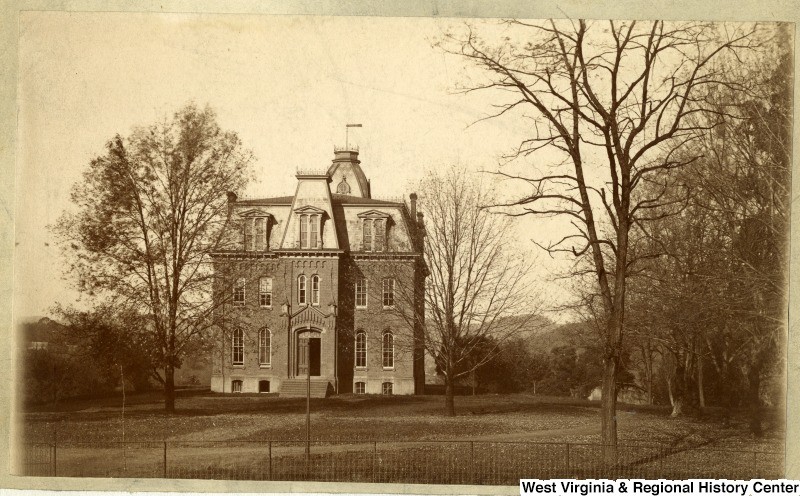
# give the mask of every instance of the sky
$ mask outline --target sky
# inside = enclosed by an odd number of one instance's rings
[[[322,17],[102,13],[22,12],[20,19],[18,121],[19,134],[16,185],[15,313],[17,317],[48,315],[54,303],[86,305],[71,287],[56,241],[48,227],[54,225],[64,210],[72,208],[69,191],[93,157],[103,154],[105,143],[116,134],[128,135],[135,126],[151,124],[168,116],[189,101],[213,107],[223,128],[237,132],[245,146],[254,152],[257,182],[242,194],[249,196],[280,196],[294,193],[295,169],[323,169],[330,165],[334,147],[345,144],[345,123],[363,124],[350,132],[350,142],[359,145],[363,170],[372,182],[373,197],[408,196],[427,168],[458,164],[480,177],[483,170],[497,170],[499,157],[514,148],[525,135],[525,126],[512,119],[495,119],[474,123],[492,111],[490,94],[455,92],[458,81],[480,76],[461,59],[431,46],[447,30],[462,26],[461,21],[420,18]],[[531,276],[550,304],[567,298],[563,282],[553,282],[551,277],[568,266],[568,260],[553,260],[530,240],[545,241],[562,231],[557,221],[525,219],[519,223],[521,253],[536,258],[536,270]],[[504,184],[504,193],[515,186]]]

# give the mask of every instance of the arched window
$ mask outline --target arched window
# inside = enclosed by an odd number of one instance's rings
[[[318,215],[313,215],[309,217],[310,226],[309,227],[310,232],[309,241],[309,245],[308,247],[313,249],[318,247],[318,243],[319,225],[318,221],[319,217]]]
[[[247,251],[264,251],[267,247],[267,217],[247,217],[244,221],[244,249]]]
[[[302,305],[307,304],[306,283],[306,276],[301,274],[298,278],[298,303]]]
[[[372,251],[372,230],[373,224],[372,219],[365,219],[363,222],[363,251]]]
[[[320,277],[317,275],[313,275],[311,278],[311,301],[312,305],[319,305],[320,299]]]
[[[364,217],[362,223],[362,249],[365,251],[382,251],[386,250],[386,246],[387,224],[388,218],[382,218]]]
[[[300,248],[308,248],[308,215],[300,215]]]
[[[266,243],[266,218],[261,217],[255,219],[255,247],[254,247],[256,251],[264,251]]]
[[[355,342],[355,368],[367,368],[367,340],[366,333],[360,330],[356,333]]]
[[[382,383],[382,394],[387,395],[392,395],[393,393],[393,384],[390,382],[386,382]]]
[[[374,224],[374,251],[384,251],[385,235],[386,231],[385,224],[383,219],[375,219]]]
[[[236,328],[238,329],[234,329],[232,336],[232,365],[243,365],[243,343],[244,339],[243,330]]]
[[[271,333],[268,328],[264,328],[259,331],[259,364],[263,367],[267,367],[271,365]]]
[[[234,393],[241,393],[242,391],[242,387],[243,381],[241,380],[233,380],[231,383],[231,391]]]
[[[300,249],[315,249],[320,247],[320,239],[319,235],[320,229],[320,222],[321,216],[316,214],[313,215],[303,214],[299,216],[300,226]]]
[[[393,335],[391,331],[387,331],[383,333],[382,348],[382,365],[384,369],[389,369],[394,367],[394,350]]]
[[[354,393],[357,394],[365,394],[366,384],[365,382],[356,382],[354,385]]]

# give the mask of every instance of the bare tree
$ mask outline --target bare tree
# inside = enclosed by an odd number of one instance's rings
[[[709,91],[727,82],[717,59],[751,47],[752,29],[699,23],[554,21],[535,23],[508,21],[502,38],[495,42],[482,41],[469,27],[464,35],[449,33],[440,46],[482,68],[485,80],[470,83],[463,91],[489,90],[497,92],[497,111],[487,118],[518,116],[530,125],[530,134],[509,158],[540,157],[533,174],[499,173],[528,183],[531,193],[507,203],[514,215],[559,215],[570,219],[573,232],[556,241],[542,245],[549,253],[564,252],[589,259],[603,313],[604,363],[601,416],[605,461],[615,463],[617,438],[616,413],[617,380],[624,340],[627,277],[636,269],[637,261],[657,255],[632,251],[628,236],[633,229],[644,228],[658,210],[662,216],[667,202],[662,193],[670,187],[668,172],[691,164],[697,157],[676,154],[701,131],[714,127],[714,120],[696,121],[691,116],[717,111],[706,104]],[[646,183],[661,185],[652,194],[637,197],[636,192]]]
[[[530,279],[531,263],[513,247],[515,228],[512,219],[492,213],[485,207],[494,199],[489,191],[471,179],[465,171],[452,167],[440,172],[431,172],[423,179],[420,189],[420,208],[426,219],[424,256],[429,275],[426,281],[424,348],[435,360],[444,377],[446,389],[446,414],[455,416],[454,387],[458,378],[467,377],[498,354],[502,342],[529,330],[538,310],[532,293]]]
[[[147,322],[140,331],[151,334],[155,364],[164,372],[156,377],[164,385],[166,411],[175,411],[174,372],[187,348],[213,324],[211,252],[223,250],[233,241],[224,235],[229,218],[225,192],[242,189],[249,178],[250,152],[243,150],[237,134],[219,129],[213,110],[189,104],[161,123],[137,129],[127,139],[118,135],[108,142],[106,154],[93,159],[82,181],[73,187],[72,197],[78,211],[64,214],[56,228],[70,263],[66,268],[67,275],[74,277],[80,290],[119,308],[132,308],[147,316]]]

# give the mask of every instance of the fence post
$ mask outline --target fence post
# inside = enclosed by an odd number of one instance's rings
[[[53,470],[53,477],[57,476],[57,450],[58,432],[57,425],[54,430],[53,441],[53,452],[52,456],[53,456],[52,462]]]
[[[273,476],[272,469],[272,443],[271,439],[268,443],[269,463],[269,480],[272,480]]]
[[[377,461],[377,442],[373,440],[373,447],[372,468],[372,476],[373,482],[377,482],[377,471],[376,467]]]
[[[167,443],[165,440],[163,443],[163,478],[167,478]]]
[[[472,484],[475,484],[476,482],[475,464],[474,459],[474,441],[470,441],[470,465],[471,477],[470,479]]]
[[[565,443],[566,463],[566,475],[568,476],[570,472],[570,445],[569,443]]]

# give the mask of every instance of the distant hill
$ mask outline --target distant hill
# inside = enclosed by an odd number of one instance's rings
[[[563,324],[554,324],[544,329],[538,334],[526,340],[530,346],[532,351],[545,353],[549,353],[556,348],[566,346],[571,346],[578,349],[589,347],[593,341],[597,339],[597,335],[587,322],[571,322]]]

